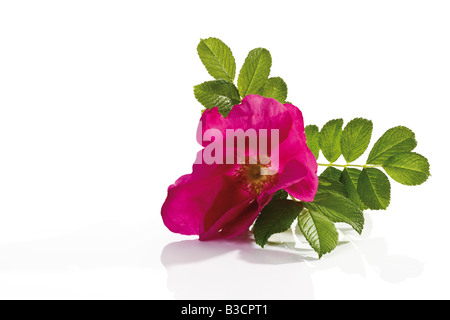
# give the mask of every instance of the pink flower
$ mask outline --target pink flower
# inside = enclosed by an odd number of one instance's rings
[[[260,169],[270,167],[260,161],[230,164],[224,160],[230,149],[224,146],[223,164],[217,163],[210,164],[204,163],[193,165],[193,172],[180,178],[168,188],[168,195],[162,207],[162,217],[165,224],[172,232],[188,235],[199,235],[200,241],[218,238],[232,238],[247,231],[263,208],[268,204],[276,191],[283,189],[296,198],[305,201],[313,201],[318,187],[317,164],[315,157],[306,145],[302,113],[298,108],[290,104],[283,105],[274,99],[253,95],[244,97],[241,104],[234,107],[225,119],[216,108],[206,110],[201,117],[198,136],[202,138],[209,129],[214,129],[222,134],[224,138],[228,136],[227,129],[257,130],[266,129],[270,132],[277,128],[279,135],[277,170],[273,175],[262,175]],[[203,146],[202,155],[213,141],[200,141]],[[248,161],[252,154],[251,149],[246,155]]]

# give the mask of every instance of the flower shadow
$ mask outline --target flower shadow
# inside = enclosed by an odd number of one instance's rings
[[[254,240],[248,235],[243,235],[230,240],[215,240],[204,242],[196,240],[185,240],[168,244],[163,250],[161,257],[162,264],[167,267],[173,265],[194,263],[211,259],[234,252],[238,252],[241,259],[251,263],[276,265],[290,263],[295,263],[311,259],[285,249],[293,248],[291,244],[283,243],[268,245],[263,250],[259,247],[255,245]]]
[[[268,299],[292,299],[292,292],[286,284],[294,280],[297,284],[295,288],[302,287],[302,291],[295,294],[300,298],[307,299],[312,297],[312,282],[308,272],[301,272],[301,277],[294,277],[288,272],[289,266],[296,265],[304,260],[300,254],[277,249],[286,249],[278,246],[267,246],[268,250],[256,247],[252,239],[244,237],[227,241],[222,240],[203,242],[196,240],[186,240],[168,244],[162,251],[161,260],[167,271],[168,275],[167,284],[170,291],[174,292],[177,299]],[[286,286],[285,290],[280,288],[274,290],[274,284]],[[284,268],[285,272],[275,271]]]
[[[310,299],[314,298],[313,274],[332,269],[340,269],[342,273],[363,278],[376,277],[390,283],[398,283],[420,275],[423,271],[423,263],[407,256],[388,253],[387,241],[383,238],[369,238],[371,226],[368,218],[368,233],[360,238],[356,237],[351,230],[344,228],[340,229],[342,238],[334,252],[319,260],[313,250],[292,240],[288,233],[281,234],[262,249],[255,244],[252,238],[248,235],[231,240],[222,240],[203,242],[196,240],[186,240],[168,244],[162,251],[161,261],[168,273],[167,285],[170,291],[174,292],[176,299],[206,299],[210,298],[227,299]]]

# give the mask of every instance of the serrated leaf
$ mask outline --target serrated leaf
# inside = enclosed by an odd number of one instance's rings
[[[332,221],[322,214],[314,210],[304,210],[298,218],[298,226],[310,245],[318,254],[320,259],[325,254],[334,250],[337,245],[339,237],[337,230]]]
[[[215,38],[210,38],[206,39],[201,39],[198,45],[197,50],[199,56],[202,62],[210,75],[216,79],[220,80],[221,79],[226,80],[230,82],[234,81],[236,69],[236,65],[235,60],[231,51],[229,47],[219,39]]]
[[[299,202],[290,200],[280,199],[275,199],[270,202],[261,212],[256,221],[253,229],[253,233],[255,238],[255,242],[262,247],[266,244],[271,235],[286,231],[292,224],[302,210],[303,208],[303,204]]]
[[[261,48],[257,48],[250,51],[240,71],[237,84],[238,84],[238,89],[242,98],[250,94],[261,94],[263,90],[265,84],[268,79],[272,63],[272,59],[270,53],[267,49]]]
[[[370,142],[371,137],[373,128],[373,123],[369,120],[361,118],[357,118],[352,120],[347,124],[343,130],[341,138],[340,143],[342,154],[347,163],[350,163],[358,159],[366,150]]]
[[[335,180],[339,180],[342,173],[342,171],[334,167],[330,166],[329,166],[320,174],[320,178],[321,177],[327,178]]]
[[[358,180],[357,190],[361,200],[369,209],[378,210],[385,209],[389,206],[390,200],[390,183],[388,177],[381,171],[375,168],[366,168],[362,170],[362,171]]]
[[[366,207],[362,202],[360,198],[358,193],[357,188],[359,177],[361,173],[361,170],[353,168],[345,168],[342,173],[339,180],[344,186],[345,190],[347,191],[348,197],[351,201],[361,209],[365,209]]]
[[[281,189],[276,192],[275,193],[272,198],[273,199],[287,199],[289,194],[285,191],[285,190]]]
[[[336,119],[330,121],[325,124],[319,134],[319,144],[323,154],[327,160],[331,163],[335,162],[339,158],[341,154],[340,140],[342,133],[343,119]]]
[[[383,167],[386,172],[391,178],[400,183],[411,186],[415,185],[419,185],[423,183],[427,180],[430,175],[430,166],[428,160],[423,156],[417,153],[410,152],[396,155],[385,161]]]
[[[273,78],[269,78],[265,84],[262,96],[269,98],[273,98],[283,104],[287,98],[287,85],[283,79],[279,77],[271,77]]]
[[[343,184],[339,181],[324,177],[319,177],[319,184],[318,189],[316,195],[318,194],[327,193],[336,193],[341,195],[345,197],[347,197],[347,192]]]
[[[319,146],[319,130],[318,126],[314,125],[309,125],[305,127],[305,132],[307,145],[317,160],[319,156],[320,147]]]
[[[394,156],[398,154],[412,151],[417,145],[417,141],[415,139],[415,134],[411,130],[407,128],[402,126],[398,126],[388,130],[382,136],[375,144],[370,153],[367,162],[367,164],[383,165],[385,161]]]
[[[360,208],[349,199],[341,194],[331,192],[329,193],[324,193],[316,194],[314,201],[311,203],[304,203],[305,207],[311,210],[320,212],[332,221],[335,222],[341,222],[346,223],[353,227],[360,235],[364,226],[364,215]]]
[[[219,112],[226,117],[231,110],[233,106],[240,103],[240,99],[238,91],[234,84],[224,80],[214,80],[205,82],[194,87],[194,94],[197,100],[205,107],[209,109],[216,107],[219,107]]]

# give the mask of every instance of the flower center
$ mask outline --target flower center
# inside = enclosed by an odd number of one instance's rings
[[[240,165],[236,170],[234,174],[237,178],[243,190],[249,193],[252,197],[257,197],[264,191],[268,189],[274,185],[278,182],[278,174],[271,175],[263,174],[264,169],[267,170],[270,166],[270,164],[266,165],[262,164],[259,160],[256,164],[249,164],[248,158],[245,163]]]

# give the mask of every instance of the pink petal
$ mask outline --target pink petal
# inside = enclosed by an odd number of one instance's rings
[[[257,205],[251,205],[254,201],[247,192],[243,191],[234,176],[224,176],[223,181],[222,188],[213,204],[206,213],[203,223],[200,227],[200,240],[205,240],[217,238],[229,237],[231,233],[234,236],[236,232],[241,233],[248,229],[248,228],[254,220],[257,213]]]
[[[259,129],[267,129],[269,134],[271,129],[279,129],[280,142],[286,139],[292,124],[291,116],[287,108],[274,99],[261,97],[257,95],[248,95],[242,101],[240,105],[235,105],[229,114],[225,119],[219,112],[217,108],[205,110],[201,118],[201,124],[197,133],[197,140],[204,147],[210,143],[202,140],[205,131],[211,129],[216,129],[222,132],[223,137],[226,138],[226,129],[241,129],[246,132],[249,129],[253,129],[259,132]]]
[[[203,222],[204,215],[214,203],[223,186],[223,181],[224,171],[229,170],[226,165],[221,166],[215,165],[201,165],[195,164],[193,167],[193,173],[181,177],[172,185],[168,189],[168,194],[161,211],[163,221],[167,228],[173,232],[188,235],[199,235],[200,224]]]
[[[306,173],[303,180],[284,189],[291,195],[300,200],[307,201],[313,201],[318,187],[318,181],[317,172],[318,166],[315,157],[307,146],[302,113],[297,107],[289,104],[285,104],[294,120],[291,131],[288,138],[280,147],[280,159],[283,155],[283,162],[293,158],[304,165],[306,169]]]

